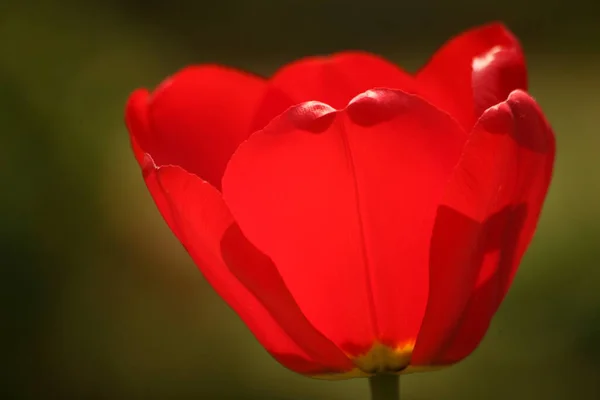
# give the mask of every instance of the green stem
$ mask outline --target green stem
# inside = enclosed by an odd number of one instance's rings
[[[371,400],[400,400],[400,384],[398,375],[391,375],[382,374],[369,377],[369,383],[371,395]]]

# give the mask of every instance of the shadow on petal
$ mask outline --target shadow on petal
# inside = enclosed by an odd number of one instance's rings
[[[525,205],[507,206],[481,223],[474,220],[448,207],[440,207],[432,239],[430,266],[430,295],[427,308],[411,360],[412,366],[445,365],[455,363],[467,356],[476,348],[486,333],[490,322],[498,308],[509,285],[512,267],[517,261],[517,248],[524,221],[527,215]]]
[[[513,266],[517,261],[517,249],[521,232],[527,216],[527,208],[525,204],[514,206],[508,206],[490,217],[485,224],[484,241],[485,245],[484,256],[480,265],[477,283],[452,335],[446,339],[448,344],[436,359],[435,364],[450,364],[460,361],[474,351],[483,338],[495,313],[498,309],[509,286]]]
[[[323,335],[309,322],[291,294],[272,260],[253,245],[245,236],[237,224],[233,224],[224,232],[221,242],[221,251],[223,259],[231,272],[265,307],[286,333],[296,340],[309,356],[313,356],[319,360],[326,360],[328,366],[327,371],[333,370],[339,372],[353,369],[353,363],[344,355],[342,351]]]

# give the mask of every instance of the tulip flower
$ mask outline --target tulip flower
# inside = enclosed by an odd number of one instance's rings
[[[148,188],[162,216],[215,290],[238,314],[265,349],[282,365],[303,375],[326,379],[370,377],[374,399],[395,393],[392,376],[449,366],[465,358],[478,346],[508,290],[533,235],[552,175],[555,147],[553,132],[536,102],[528,93],[525,61],[519,42],[502,24],[494,23],[465,32],[450,40],[414,75],[377,56],[362,52],[344,52],[325,57],[308,57],[284,66],[268,79],[219,65],[190,66],[173,75],[152,92],[140,88],[131,95],[126,108],[126,121],[134,152]]]

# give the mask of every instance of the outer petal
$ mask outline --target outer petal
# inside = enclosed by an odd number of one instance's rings
[[[144,92],[135,92],[128,103],[127,112],[130,130],[136,120],[147,119],[149,128],[131,131],[142,149],[151,154],[157,165],[178,165],[210,182],[213,186],[220,188],[222,174],[230,156],[241,142],[247,138],[250,133],[250,125],[258,104],[264,93],[266,83],[262,78],[223,67],[210,65],[185,68],[162,83],[150,97],[144,99]]]
[[[359,94],[370,89],[383,88],[400,89],[411,93],[415,91],[416,83],[413,77],[394,64],[378,56],[364,52],[343,52],[324,57],[308,57],[289,64],[277,71],[269,81],[269,87],[253,125],[254,130],[262,129],[275,117],[293,105],[308,101],[319,101],[339,109],[344,108],[350,100]]]
[[[363,354],[378,340],[390,346],[402,346],[414,341],[422,319],[428,292],[428,242],[444,187],[459,157],[466,135],[453,120],[418,97],[399,91],[381,89],[360,94],[342,112],[322,103],[310,102],[292,108],[241,145],[230,161],[223,180],[224,198],[249,239],[274,260],[284,280],[308,319],[329,338],[352,355]]]
[[[332,372],[343,372],[352,369],[353,364],[340,350],[310,325],[293,300],[271,261],[251,245],[241,233],[232,218],[218,191],[210,185],[179,167],[172,166],[156,167],[148,156],[145,171],[146,183],[160,211],[212,286],[240,316],[264,347],[282,364],[295,371],[308,374],[324,374]]]
[[[144,89],[138,89],[132,93],[128,100],[126,107],[125,121],[129,132],[131,144],[136,159],[142,168],[144,164],[145,154],[143,148],[148,148],[150,151],[150,144],[148,142],[152,135],[149,124],[147,103],[148,103],[149,92]]]
[[[503,103],[486,111],[473,129],[453,176],[448,184],[442,204],[439,209],[433,233],[430,251],[430,290],[426,313],[420,330],[411,361],[411,365],[429,365],[437,359],[452,339],[459,320],[470,298],[478,276],[485,251],[486,223],[494,208],[499,193],[516,167],[517,145],[511,137],[513,121],[509,106]]]
[[[551,178],[555,152],[555,144],[553,132],[538,106],[530,96],[521,91],[514,91],[501,109],[510,114],[513,120],[512,129],[508,132],[517,148],[515,167],[509,171],[509,176],[492,209],[493,213],[488,218],[485,225],[484,251],[485,255],[481,264],[475,290],[471,296],[451,341],[441,356],[436,360],[436,364],[449,364],[460,360],[470,354],[477,346],[485,334],[492,318],[508,290],[521,259],[533,236]]]
[[[524,57],[518,41],[506,27],[498,23],[493,23],[463,33],[447,42],[441,49],[436,52],[427,65],[417,73],[416,78],[419,83],[427,92],[432,102],[455,117],[466,129],[470,129],[484,110],[493,105],[505,100],[509,93],[516,89],[527,90],[527,77]]]

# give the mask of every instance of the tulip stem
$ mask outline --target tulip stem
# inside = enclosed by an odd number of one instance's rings
[[[371,400],[400,400],[400,383],[398,375],[384,374],[380,374],[369,377],[369,383],[371,395]]]

